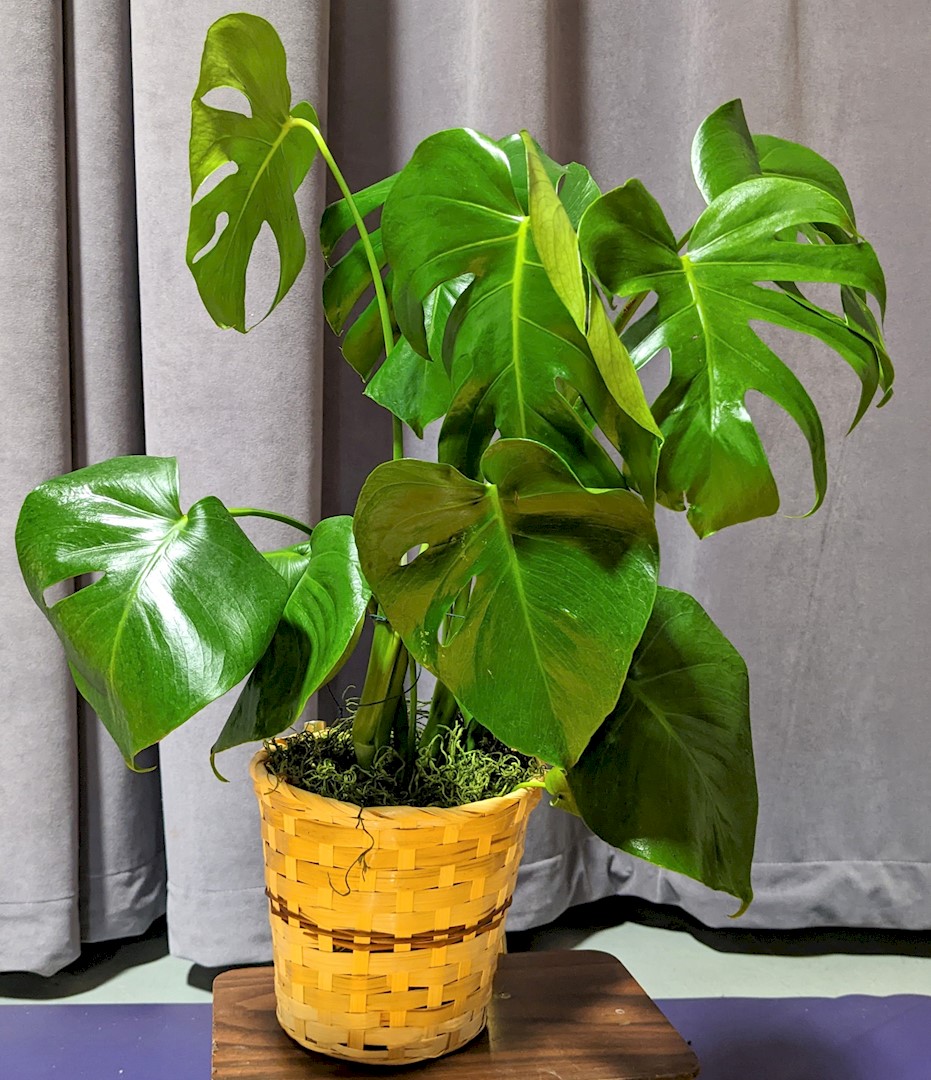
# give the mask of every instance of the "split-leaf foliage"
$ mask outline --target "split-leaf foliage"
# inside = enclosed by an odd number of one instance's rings
[[[245,284],[254,241],[266,223],[277,241],[281,273],[272,308],[285,299],[305,260],[307,241],[294,196],[319,153],[344,193],[323,215],[316,241],[326,262],[323,309],[368,397],[394,413],[397,449],[403,424],[417,437],[439,420],[437,462],[396,457],[373,470],[353,516],[320,521],[301,544],[262,556],[215,497],[182,511],[173,459],[118,457],[45,482],[25,499],[16,537],[23,577],[64,644],[76,683],[129,760],[248,676],[214,752],[290,728],[354,648],[367,612],[377,624],[352,738],[361,767],[389,742],[411,764],[440,728],[481,728],[551,766],[546,788],[611,844],[748,901],[757,802],[749,724],[747,668],[695,599],[659,586],[655,502],[685,514],[699,536],[777,512],[779,493],[746,400],[750,390],[766,395],[789,414],[810,445],[816,509],[827,486],[824,432],[800,367],[780,358],[758,329],[768,323],[829,345],[855,372],[862,388],[852,423],[891,393],[893,371],[879,328],[886,292],[877,255],[857,230],[850,196],[836,168],[806,146],[749,132],[739,101],[723,105],[700,125],[692,149],[693,175],[708,206],[679,240],[654,197],[635,179],[602,193],[582,164],[558,165],[524,132],[496,139],[464,128],[438,132],[423,141],[401,171],[353,195],[338,171],[310,104],[292,105],[282,42],[264,19],[237,13],[210,27],[194,98],[190,147],[192,204],[187,259],[206,309],[219,326],[246,332]],[[649,404],[637,371],[668,350],[669,385]],[[425,731],[419,730],[415,685],[418,666],[438,677]],[[246,95],[252,115],[217,108],[204,98],[224,86]],[[812,284],[836,288],[834,308],[809,296]],[[52,604],[47,590],[64,582],[74,588]]]

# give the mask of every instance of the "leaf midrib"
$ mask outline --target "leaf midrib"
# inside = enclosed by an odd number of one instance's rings
[[[520,368],[519,349],[521,318],[520,300],[522,292],[525,253],[530,222],[529,217],[523,217],[516,235],[513,277],[513,288],[511,308],[511,362],[514,369],[516,398],[518,403],[521,435],[527,436],[527,426],[522,376]]]
[[[720,822],[717,806],[716,793],[699,764],[696,756],[686,741],[682,738],[661,707],[653,702],[649,695],[639,689],[637,680],[629,679],[624,689],[628,691],[634,699],[638,701],[660,725],[669,739],[677,745],[692,767],[692,771],[697,777],[700,784],[708,795],[710,803],[714,808],[714,817]],[[702,718],[685,714],[677,714],[689,717],[699,723],[705,722]]]
[[[145,581],[167,548],[188,523],[189,519],[186,514],[174,523],[152,553],[137,576],[126,596],[124,606],[112,638],[110,657],[107,668],[107,686],[111,687],[115,685],[114,670],[120,642],[132,608]]]
[[[289,115],[274,142],[270,144],[268,152],[259,167],[247,191],[235,221],[230,230],[231,235],[236,233],[260,179],[264,176],[273,157],[284,141],[293,126]]]
[[[500,528],[508,569],[515,583],[515,589],[523,617],[527,627],[528,636],[537,666],[543,677],[541,681],[545,691],[551,715],[558,721],[560,714],[554,704],[549,682],[547,669],[542,659],[534,630],[536,620],[532,618],[523,582],[521,569],[512,542],[512,536],[497,485],[488,485],[488,496],[491,503],[493,516]]]
[[[713,354],[712,339],[717,337],[711,328],[701,297],[700,285],[688,255],[684,254],[679,257],[705,341],[705,365],[709,412],[708,423],[710,432],[716,433],[717,401],[714,390],[714,370],[711,360]]]

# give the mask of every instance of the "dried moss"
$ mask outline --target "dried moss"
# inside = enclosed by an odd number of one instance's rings
[[[297,788],[365,807],[396,805],[450,807],[510,793],[521,783],[541,777],[543,769],[539,762],[507,748],[482,729],[467,738],[462,723],[441,734],[432,752],[421,746],[413,770],[405,770],[403,758],[390,746],[379,751],[370,771],[364,771],[356,764],[350,720],[341,720],[319,732],[305,731],[281,741],[265,742],[267,770]]]

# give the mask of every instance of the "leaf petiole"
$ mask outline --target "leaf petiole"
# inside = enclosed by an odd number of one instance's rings
[[[305,533],[309,536],[313,534],[313,527],[287,515],[272,511],[249,507],[228,508],[228,512],[233,518],[244,517],[256,517],[274,520],[292,527]]]
[[[313,123],[298,117],[290,116],[289,127],[304,127],[310,132],[338,187],[350,211],[368,262],[380,315],[386,357],[390,354],[394,345],[394,338],[391,316],[383,281],[370,236],[347,183],[319,129]],[[403,457],[403,426],[397,417],[392,418],[392,456],[395,461]]]

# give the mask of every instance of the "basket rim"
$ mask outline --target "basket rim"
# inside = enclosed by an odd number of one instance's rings
[[[325,806],[355,820],[363,817],[367,825],[382,825],[389,827],[420,816],[424,825],[434,825],[443,820],[453,821],[478,815],[492,815],[523,799],[538,796],[543,789],[536,787],[519,787],[502,796],[495,796],[449,808],[432,806],[390,805],[366,807],[300,789],[270,773],[265,766],[266,752],[263,747],[251,759],[248,770],[259,798],[273,794],[285,795],[290,801],[307,809]]]

